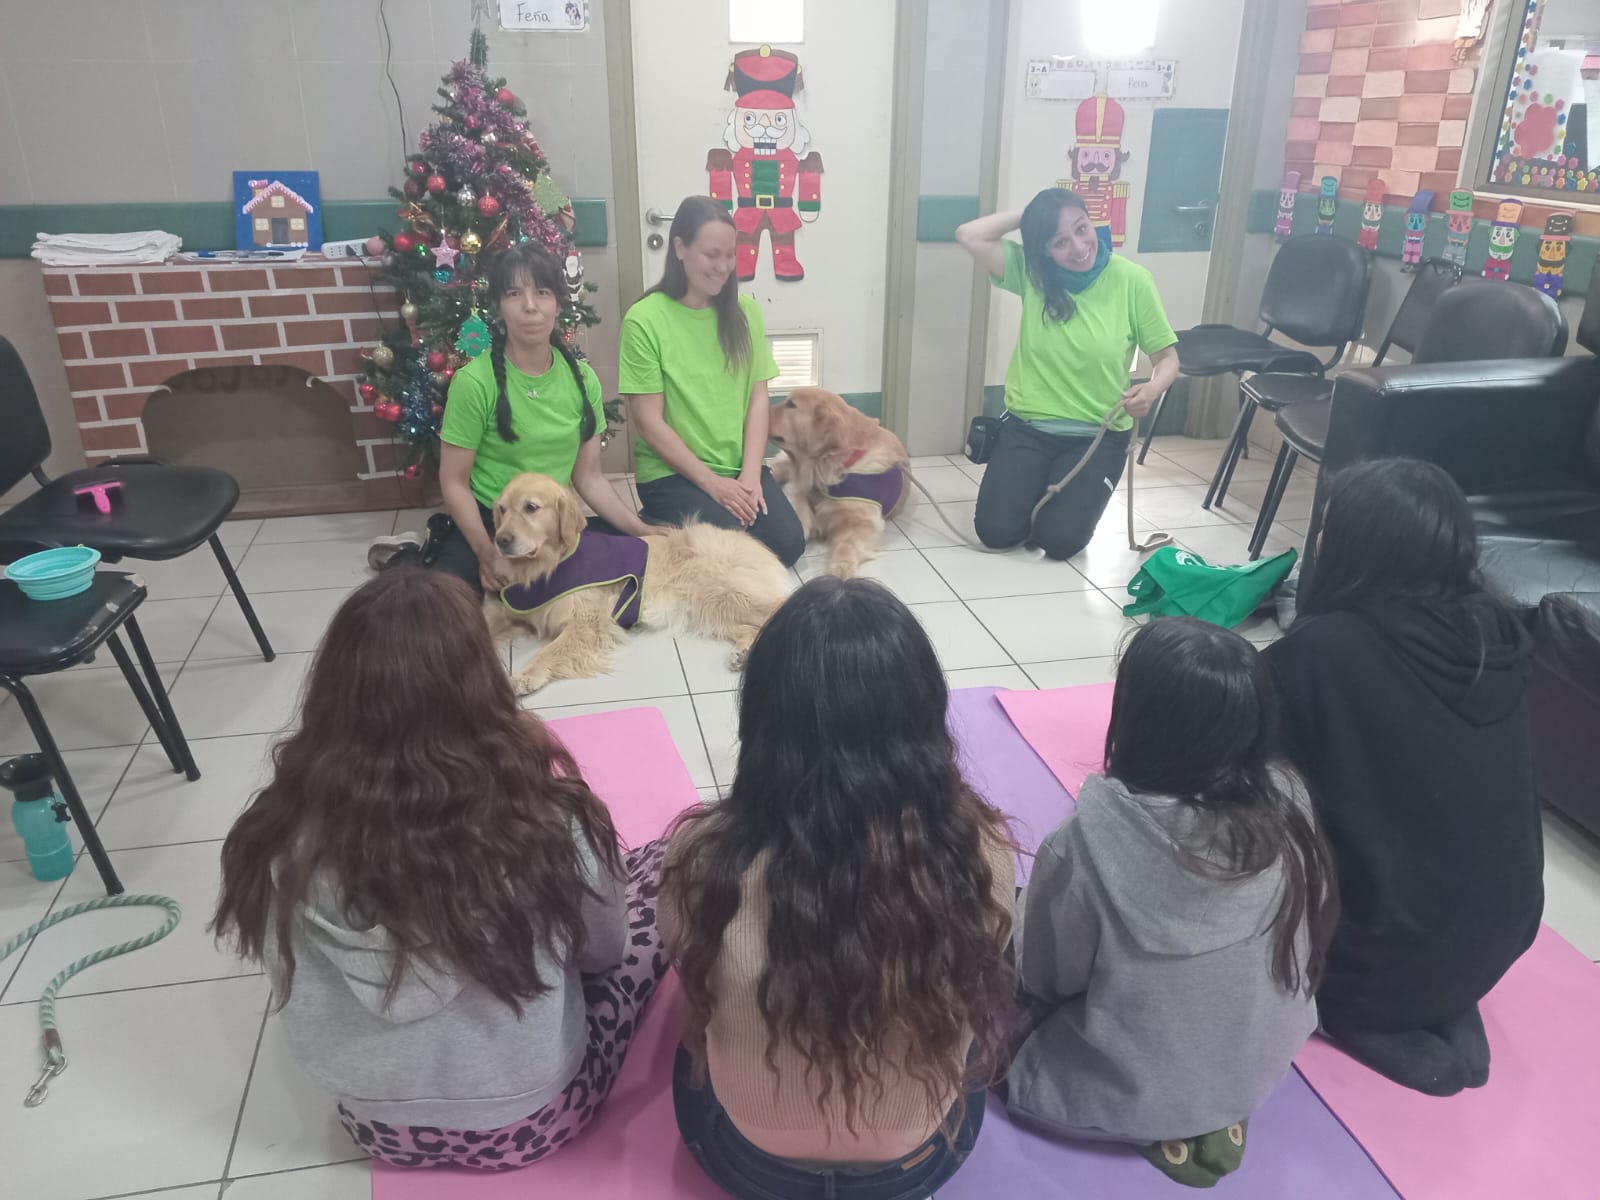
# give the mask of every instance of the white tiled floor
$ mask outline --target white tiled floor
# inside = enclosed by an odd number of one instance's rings
[[[58,1010],[72,1065],[39,1109],[19,1105],[38,1070],[37,995],[47,976],[75,955],[155,920],[150,912],[95,914],[57,928],[0,965],[0,1139],[7,1152],[3,1192],[36,1200],[88,1200],[148,1193],[180,1200],[366,1200],[370,1170],[340,1129],[327,1098],[292,1064],[276,1022],[266,1019],[267,984],[214,945],[204,929],[216,897],[219,841],[263,774],[272,737],[290,723],[311,653],[337,604],[365,578],[365,547],[371,535],[423,527],[427,512],[405,511],[230,523],[223,534],[280,655],[263,664],[209,554],[141,567],[152,593],[143,622],[204,776],[193,784],[172,773],[110,660],[38,682],[37,693],[128,890],[170,893],[184,904],[184,923],[161,945],[87,971],[69,986]],[[963,546],[920,497],[896,522],[869,574],[896,590],[925,624],[954,686],[1057,687],[1110,679],[1118,646],[1134,625],[1118,609],[1141,556],[1126,549],[1120,493],[1090,548],[1066,565],[1022,554],[985,555]],[[557,682],[530,702],[550,718],[646,703],[660,707],[697,788],[709,802],[730,784],[736,752],[736,675],[728,670],[726,648],[707,639],[644,631],[631,635],[605,680]],[[1209,515],[1197,505],[1220,448],[1217,444],[1164,438],[1137,477],[1136,524],[1143,534],[1159,526],[1209,561],[1240,561],[1271,460],[1262,454],[1242,463],[1226,507]],[[1557,817],[1547,819],[1547,919],[1586,954],[1600,959],[1600,844]],[[0,938],[99,888],[87,862],[63,886],[33,882],[8,822],[0,822]],[[958,458],[928,458],[915,465],[957,524],[967,529],[982,470]],[[1272,552],[1303,542],[1314,473],[1301,466],[1267,548]],[[0,757],[33,748],[13,704],[0,706]],[[1271,641],[1277,628],[1267,619],[1241,629],[1254,642]],[[525,661],[534,646],[517,643],[506,654],[513,666]],[[807,579],[823,568],[809,555],[796,572]]]

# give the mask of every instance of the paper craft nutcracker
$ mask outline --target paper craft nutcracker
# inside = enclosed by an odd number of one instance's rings
[[[1297,170],[1286,170],[1280,191],[1274,230],[1275,240],[1279,243],[1286,241],[1292,234],[1293,219],[1301,175]]]
[[[1070,153],[1071,179],[1057,180],[1057,186],[1073,191],[1083,199],[1089,216],[1103,242],[1108,236],[1112,248],[1120,248],[1125,242],[1129,183],[1120,179],[1122,167],[1131,155],[1121,147],[1126,112],[1118,102],[1104,95],[1096,95],[1083,100],[1077,108],[1075,124],[1076,140]]]
[[[1451,192],[1447,217],[1447,235],[1443,258],[1460,269],[1466,266],[1468,246],[1473,224],[1473,193],[1469,190],[1456,190]]]
[[[1361,227],[1357,239],[1360,246],[1369,251],[1377,251],[1386,185],[1382,179],[1374,179],[1368,183],[1364,196]]]
[[[1431,208],[1435,194],[1431,189],[1416,192],[1406,214],[1406,224],[1402,250],[1402,271],[1414,271],[1420,262]]]
[[[737,93],[725,136],[725,147],[709,151],[706,167],[710,177],[710,195],[731,210],[737,234],[737,276],[747,282],[755,277],[762,230],[768,231],[775,277],[781,281],[800,281],[805,273],[795,253],[795,231],[819,215],[822,160],[815,151],[806,152],[811,135],[798,121],[793,96],[804,88],[796,55],[765,46],[738,53],[730,65],[724,89]]]
[[[1482,271],[1484,278],[1502,281],[1509,280],[1511,271],[1511,259],[1519,232],[1521,213],[1524,205],[1521,201],[1507,200],[1500,203],[1490,229],[1490,249]]]
[[[1547,219],[1540,241],[1537,265],[1532,282],[1534,287],[1553,297],[1558,297],[1561,292],[1566,259],[1575,221],[1574,214],[1564,211],[1551,214]]]
[[[1337,194],[1338,182],[1336,178],[1331,176],[1324,176],[1321,180],[1317,206],[1317,221],[1314,232],[1320,235],[1331,235],[1337,210]]]

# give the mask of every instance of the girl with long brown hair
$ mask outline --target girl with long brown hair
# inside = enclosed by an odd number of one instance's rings
[[[534,715],[521,710],[467,584],[447,574],[412,568],[387,571],[355,591],[334,616],[311,668],[298,728],[275,748],[273,778],[237,820],[222,849],[223,884],[213,928],[268,971],[291,1050],[306,1071],[337,1095],[344,1126],[368,1154],[395,1165],[507,1169],[535,1161],[572,1138],[605,1100],[648,997],[667,968],[653,921],[661,843],[622,855],[610,816],[565,750]]]
[[[687,1145],[712,1178],[735,1197],[851,1197],[892,1200],[926,1197],[955,1173],[976,1142],[983,1115],[983,1085],[996,1070],[1009,1036],[1015,980],[1004,954],[1012,921],[1015,859],[1003,817],[963,782],[946,724],[947,687],[934,650],[911,611],[877,583],[825,577],[805,585],[772,617],[749,652],[739,718],[740,750],[733,788],[723,803],[681,817],[670,838],[661,909],[663,934],[682,980],[687,1016],[673,1085],[678,1122]]]

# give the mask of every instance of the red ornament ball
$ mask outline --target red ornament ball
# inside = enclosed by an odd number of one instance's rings
[[[378,394],[378,389],[373,384],[364,382],[358,386],[358,392],[362,400],[371,403]]]
[[[514,104],[516,100],[516,95],[507,87],[501,87],[496,94],[496,100],[500,103],[507,106]]]
[[[396,252],[403,254],[411,253],[418,244],[415,236],[408,232],[402,232],[395,235],[393,242],[393,246]]]
[[[480,198],[477,204],[479,212],[486,217],[492,217],[500,211],[500,202],[493,195],[487,195]]]
[[[401,405],[385,402],[375,406],[375,415],[385,421],[393,423],[398,422],[404,413]]]
[[[402,189],[403,195],[409,200],[416,200],[421,196],[423,191],[422,185],[416,178],[406,179]]]
[[[421,477],[423,473],[423,468],[420,462],[414,462],[406,465],[403,469],[403,475],[409,479],[416,479]]]
[[[425,176],[428,172],[427,165],[421,161],[412,161],[409,165],[409,170],[412,175],[417,176]]]
[[[385,249],[385,245],[381,237],[374,235],[368,239],[364,246],[367,254],[372,257],[377,257],[383,254]]]
[[[430,372],[440,372],[448,365],[448,358],[444,351],[436,349],[430,351],[426,357],[426,366]]]
[[[465,125],[468,130],[476,131],[481,128],[483,123],[481,118],[475,115],[468,115],[465,121]]]
[[[426,187],[429,193],[436,194],[442,193],[445,189],[447,185],[445,178],[441,175],[437,174],[433,174],[428,177],[426,181]]]
[[[434,419],[442,416],[444,409],[442,405],[435,403],[430,407],[430,414]]]

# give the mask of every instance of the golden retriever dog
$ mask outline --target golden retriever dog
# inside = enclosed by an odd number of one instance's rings
[[[903,507],[910,488],[909,459],[903,443],[877,421],[850,407],[840,396],[819,388],[801,387],[773,408],[770,419],[770,437],[782,450],[772,469],[799,517],[808,539],[828,545],[828,573],[847,578],[878,554],[885,520]]]
[[[502,640],[521,627],[548,641],[512,680],[518,695],[528,695],[554,680],[597,677],[610,669],[614,649],[633,622],[706,634],[732,643],[735,670],[768,617],[787,599],[794,579],[767,547],[742,532],[695,524],[636,539],[584,533],[586,520],[575,495],[547,475],[521,474],[510,481],[494,504],[495,543],[511,565],[512,583],[503,594],[485,596],[484,613],[492,634]],[[580,535],[590,539],[582,557],[598,562],[598,582],[581,581],[573,588],[548,597],[538,588],[560,567],[577,566]],[[624,560],[639,540],[648,548],[640,580]]]

